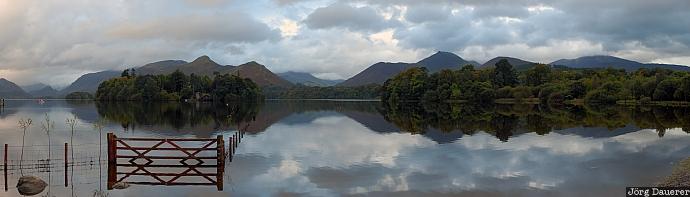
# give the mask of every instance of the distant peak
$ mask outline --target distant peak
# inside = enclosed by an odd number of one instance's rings
[[[438,51],[433,55],[455,55],[454,53],[445,51]]]
[[[421,62],[425,61],[426,60],[428,61],[432,59],[451,59],[462,60],[462,58],[455,54],[451,52],[439,51],[432,55],[420,61]]]
[[[252,61],[248,62],[244,64],[240,65],[240,67],[245,67],[256,68],[254,67],[259,68],[266,68],[265,66],[255,61]]]
[[[246,63],[243,65],[254,66],[263,66],[263,65],[255,61],[251,61]]]
[[[202,56],[201,56],[195,59],[193,62],[209,62],[211,61],[210,57],[209,57],[205,55],[204,55]]]

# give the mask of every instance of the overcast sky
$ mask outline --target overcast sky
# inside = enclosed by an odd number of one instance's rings
[[[97,1],[75,0],[0,0],[0,76],[23,85],[41,82],[60,87],[68,84],[84,73],[106,70],[120,70],[160,60],[175,59],[190,61],[201,55],[207,55],[220,64],[237,65],[254,59],[275,72],[293,71],[310,72],[320,77],[334,79],[351,77],[368,66],[379,61],[414,62],[439,50],[453,52],[466,59],[483,62],[497,56],[513,56],[527,60],[548,63],[557,59],[600,54],[613,55],[643,62],[669,63],[690,65],[690,1],[684,0],[453,0],[254,0],[250,1],[238,0],[117,0]]]

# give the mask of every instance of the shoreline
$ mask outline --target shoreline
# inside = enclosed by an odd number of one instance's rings
[[[643,102],[639,100],[620,100],[613,104],[605,104],[609,105],[632,106],[637,107],[690,107],[690,102],[686,101],[647,101]],[[293,98],[266,98],[265,101],[279,101],[283,100],[292,101],[331,101],[354,102],[385,102],[377,98],[367,99],[358,99],[354,98],[350,99],[346,98],[341,99],[331,98],[322,98],[324,99],[316,98],[305,99]],[[505,98],[498,99],[494,99],[493,104],[544,104],[539,98],[527,98],[523,99]],[[6,101],[40,100],[51,101],[97,101],[99,100],[87,99],[76,99],[54,98],[7,98]],[[571,100],[566,100],[555,104],[580,105],[586,105],[592,103],[587,103],[582,99],[575,99]],[[463,104],[472,103],[470,100],[445,100],[438,103]],[[416,101],[400,101],[400,103],[422,103],[423,101],[414,100]],[[158,102],[176,102],[174,101],[155,101]],[[136,101],[125,101],[128,102],[138,102]],[[118,103],[123,101],[114,101]],[[112,100],[107,102],[113,102]]]
[[[674,168],[671,174],[664,178],[663,179],[663,180],[656,185],[659,187],[690,187],[690,157],[684,159],[674,166]]]

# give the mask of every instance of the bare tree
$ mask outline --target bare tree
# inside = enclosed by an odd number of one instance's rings
[[[73,140],[74,136],[74,131],[77,123],[77,119],[75,115],[74,117],[66,119],[66,124],[70,127],[71,131],[70,140],[70,145],[71,159],[73,163],[74,161],[74,150],[73,146],[74,146]],[[72,182],[71,187],[72,192],[72,196],[74,196],[74,174],[73,176],[74,170],[74,164],[75,166],[74,162],[71,167],[71,171],[70,182]]]
[[[46,132],[48,139],[48,158],[47,162],[50,167],[51,165],[51,139],[50,134],[52,129],[54,129],[54,122],[50,120],[50,119],[47,113],[46,112],[44,121],[42,124],[42,128],[44,132]],[[50,191],[51,185],[50,187],[51,177],[52,172],[50,169],[48,172],[48,189],[47,196],[50,196]]]
[[[29,118],[25,119],[23,119],[23,118],[19,120],[19,127],[23,129],[22,144],[21,150],[20,159],[19,165],[20,171],[21,176],[23,176],[23,167],[22,169],[23,163],[23,159],[25,142],[25,138],[27,131],[32,123],[32,119]]]

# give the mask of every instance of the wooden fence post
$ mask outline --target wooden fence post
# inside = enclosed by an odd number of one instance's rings
[[[225,164],[224,143],[223,139],[224,140],[222,135],[218,135],[220,136],[217,136],[217,165],[218,163],[217,170],[217,183],[216,181],[218,191],[223,191],[223,176]]]
[[[64,183],[65,187],[68,187],[68,143],[64,143],[64,165],[65,163],[64,172],[65,170]]]
[[[117,176],[116,156],[117,152],[116,147],[116,143],[115,139],[116,137],[113,133],[109,133],[107,134],[108,158],[108,175],[107,188],[108,190],[112,190],[116,180]]]
[[[8,180],[7,176],[8,168],[7,170],[8,166],[7,164],[8,158],[8,144],[4,144],[4,176],[5,188],[4,186],[5,191],[8,191]]]
[[[232,143],[233,138],[231,137],[229,137],[228,151],[229,157],[229,161],[232,162],[233,158],[234,150],[233,145],[233,141]]]

